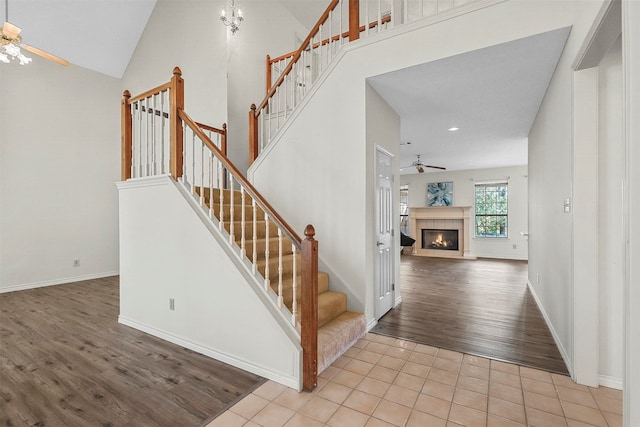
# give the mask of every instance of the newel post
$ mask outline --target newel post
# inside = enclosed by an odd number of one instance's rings
[[[359,39],[360,29],[359,6],[359,0],[349,0],[349,43]]]
[[[317,386],[318,352],[318,242],[314,239],[315,233],[315,228],[310,224],[305,227],[304,233],[306,237],[302,242],[301,258],[302,266],[301,289],[302,293],[301,322],[301,344],[303,351],[303,388],[308,391],[314,390]]]
[[[271,60],[270,55],[266,55],[266,93],[268,94],[271,89],[272,81],[272,73]]]
[[[182,73],[179,67],[175,67],[173,71],[173,77],[171,78],[170,99],[170,139],[171,143],[170,154],[170,172],[173,178],[177,180],[183,174],[183,130],[182,121],[177,112],[184,110],[184,81],[181,77]]]
[[[132,162],[132,121],[131,106],[128,101],[131,97],[131,93],[127,90],[123,91],[123,98],[121,102],[121,180],[124,181],[131,178]]]
[[[258,123],[256,115],[256,105],[252,103],[249,113],[249,166],[254,162],[258,155]]]
[[[222,128],[223,132],[221,138],[221,150],[225,157],[227,156],[227,124],[223,122]]]

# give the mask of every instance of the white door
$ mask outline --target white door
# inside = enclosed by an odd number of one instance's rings
[[[375,313],[376,319],[380,318],[393,307],[395,298],[394,293],[394,281],[395,275],[394,271],[393,226],[394,221],[393,212],[393,177],[392,156],[377,148],[376,153],[376,239],[375,275],[376,297]]]

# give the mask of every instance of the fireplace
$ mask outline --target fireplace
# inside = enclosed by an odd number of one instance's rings
[[[470,219],[471,206],[441,206],[439,207],[411,207],[409,211],[410,236],[416,240],[411,253],[418,256],[428,256],[446,258],[475,259],[470,252],[471,233],[472,227]],[[455,236],[448,236],[451,232]]]
[[[459,237],[458,239],[459,230],[455,229],[422,229],[422,249],[459,251]]]

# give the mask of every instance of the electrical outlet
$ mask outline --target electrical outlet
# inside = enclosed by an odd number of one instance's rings
[[[80,259],[74,259],[73,262],[73,267],[79,267],[80,265]]]
[[[513,244],[513,249],[517,249],[517,244]]]
[[[538,272],[536,275],[536,280],[537,284],[540,284],[540,275]]]
[[[174,309],[175,311],[175,300],[174,298],[170,298],[169,301],[169,309],[173,311]]]

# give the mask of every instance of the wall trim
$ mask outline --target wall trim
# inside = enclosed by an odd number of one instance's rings
[[[70,277],[22,284],[16,285],[12,285],[5,287],[0,287],[0,294],[43,287],[60,285],[88,280],[110,277],[119,275],[119,270],[111,271]]]
[[[623,390],[623,379],[621,378],[605,375],[599,375],[599,385],[619,390]]]
[[[123,325],[128,326],[177,345],[184,347],[209,357],[229,364],[236,367],[264,377],[294,389],[300,391],[302,387],[302,377],[286,376],[281,373],[270,370],[239,357],[234,356],[180,337],[176,336],[169,332],[158,329],[125,317],[119,315],[118,322]],[[302,351],[301,349],[298,358],[301,360],[302,356]]]
[[[562,358],[565,363],[570,374],[573,379],[574,377],[574,369],[566,350],[562,344],[556,331],[551,322],[549,317],[544,308],[534,288],[529,280],[527,280],[527,285],[534,298],[535,301],[551,333],[555,343],[559,350]]]
[[[159,175],[144,177],[135,178],[131,178],[125,181],[119,181],[115,183],[118,190],[134,188],[154,186],[161,185],[168,185],[167,177],[168,179],[172,176],[169,174],[165,174],[163,175]]]
[[[366,328],[367,332],[371,331],[378,323],[377,319],[373,318],[371,319],[370,319],[368,323]]]

